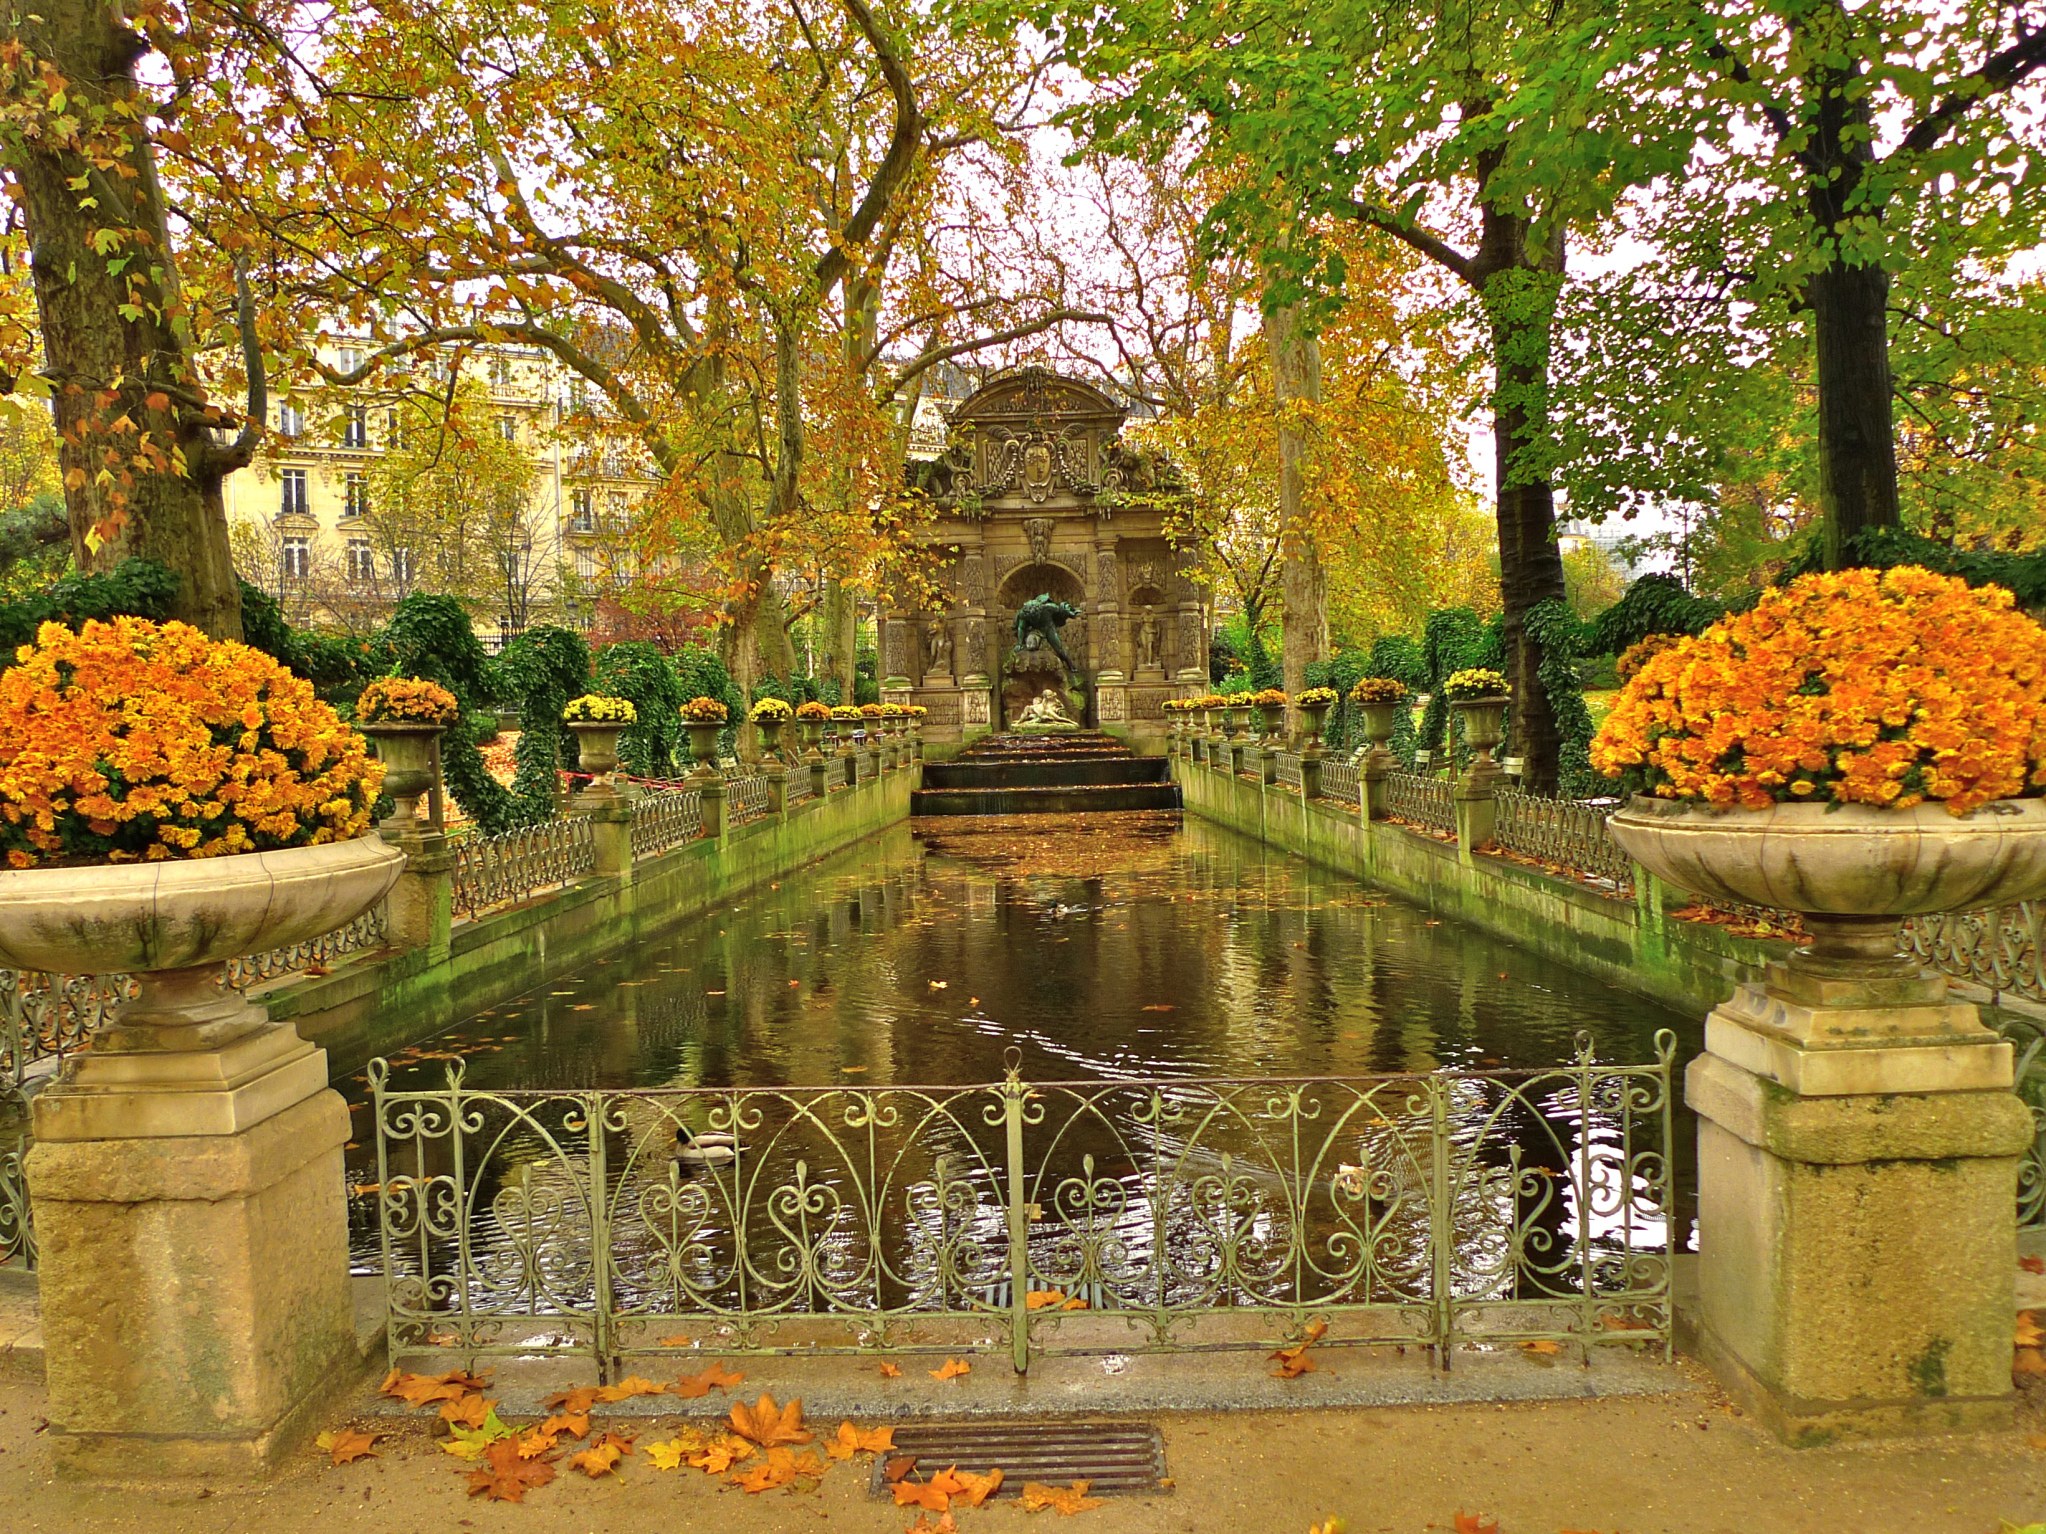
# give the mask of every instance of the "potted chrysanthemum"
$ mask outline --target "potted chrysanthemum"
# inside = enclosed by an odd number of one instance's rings
[[[692,758],[697,765],[694,777],[714,776],[718,740],[729,718],[729,710],[724,702],[699,694],[680,707],[679,714],[690,736]]]
[[[217,985],[226,960],[303,941],[343,926],[380,899],[400,875],[405,854],[370,830],[371,813],[385,773],[364,742],[305,682],[265,654],[241,643],[215,640],[189,625],[124,617],[71,629],[45,623],[0,684],[0,964],[54,973],[136,973],[141,992],[94,1047],[98,1053],[212,1048],[265,1025],[263,1012],[221,995]]]
[[[1289,702],[1288,695],[1280,688],[1263,688],[1251,695],[1247,702],[1256,709],[1261,725],[1262,733],[1268,742],[1277,738],[1283,729],[1285,713]]]
[[[2011,594],[1913,567],[1804,576],[1763,596],[1756,605],[1649,657],[1623,691],[1591,745],[1592,764],[1635,795],[1610,824],[1628,852],[1673,886],[1704,896],[1801,912],[1818,957],[1894,962],[1901,917],[2013,902],[2046,895],[2046,628],[2016,609]]]
[[[830,706],[812,698],[798,705],[794,711],[794,716],[800,732],[805,760],[813,763],[822,760],[821,744],[823,732],[832,715]]]
[[[768,758],[778,756],[781,730],[794,716],[795,711],[787,701],[779,697],[767,696],[756,700],[749,712],[749,719],[760,732],[763,751]]]
[[[1511,687],[1505,675],[1492,667],[1469,667],[1453,673],[1443,681],[1443,691],[1450,705],[1461,720],[1464,741],[1474,755],[1468,770],[1473,777],[1495,776],[1500,770],[1491,755],[1503,738],[1507,711],[1511,704]]]
[[[1350,690],[1349,701],[1358,708],[1370,759],[1375,762],[1390,755],[1387,745],[1396,728],[1400,710],[1410,705],[1410,691],[1405,683],[1395,678],[1368,676],[1359,679]]]
[[[1327,715],[1340,699],[1335,689],[1325,686],[1316,686],[1304,689],[1294,698],[1294,705],[1302,714],[1304,722],[1303,754],[1310,756],[1321,756]]]
[[[637,721],[636,707],[629,699],[608,695],[584,694],[570,701],[563,709],[562,721],[577,737],[579,767],[590,777],[592,788],[608,785],[619,764],[619,739],[623,732]]]
[[[355,725],[372,743],[385,768],[383,791],[394,801],[394,811],[382,827],[393,834],[402,834],[416,827],[419,799],[429,793],[434,783],[434,747],[443,731],[459,719],[459,701],[445,688],[426,679],[389,677],[371,681],[360,693],[355,704]]]

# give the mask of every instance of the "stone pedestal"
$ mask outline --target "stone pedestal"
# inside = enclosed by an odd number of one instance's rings
[[[417,821],[397,832],[382,831],[383,838],[405,853],[404,869],[385,898],[387,943],[394,949],[423,951],[429,963],[443,963],[450,953],[455,854],[442,833],[427,828],[427,822]]]
[[[1359,770],[1360,788],[1360,815],[1366,821],[1384,820],[1389,816],[1389,780],[1396,766],[1396,760],[1390,751],[1375,748],[1368,752]]]
[[[347,1106],[326,1084],[326,1058],[288,1028],[265,1023],[222,1049],[84,1055],[36,1099],[27,1174],[36,1213],[52,1450],[61,1472],[107,1478],[246,1477],[260,1474],[296,1447],[359,1368],[350,1291],[342,1150],[350,1132]]]
[[[1800,956],[1715,1010],[1707,1021],[1706,1050],[1687,1071],[1687,1099],[1699,1116],[1701,1347],[1717,1373],[1759,1418],[1792,1443],[1818,1443],[1839,1437],[1964,1429],[2009,1422],[2017,1162],[2034,1134],[2030,1113],[2011,1091],[2011,1046],[1982,1026],[1972,1006],[1949,999],[1942,977],[1912,975],[1892,960],[1874,975]]]
[[[631,844],[633,812],[631,802],[607,781],[592,786],[576,796],[573,806],[590,822],[593,848],[593,870],[597,875],[617,879],[628,886],[632,879],[633,861]]]
[[[1452,795],[1460,856],[1467,860],[1476,852],[1491,846],[1495,838],[1497,808],[1494,792],[1497,770],[1495,765],[1489,774],[1476,771],[1478,763],[1473,763],[1472,769],[1465,772],[1453,786]]]

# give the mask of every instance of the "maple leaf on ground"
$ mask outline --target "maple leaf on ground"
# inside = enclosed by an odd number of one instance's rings
[[[681,1377],[672,1385],[668,1387],[669,1393],[683,1399],[695,1399],[703,1396],[713,1389],[728,1389],[742,1383],[745,1377],[743,1373],[725,1369],[722,1364],[714,1363],[699,1374]]]
[[[2024,1271],[2034,1274],[2046,1274],[2046,1257],[2035,1255],[2027,1255],[2019,1259],[2019,1267]]]
[[[365,1457],[374,1457],[374,1446],[378,1436],[351,1429],[323,1431],[316,1439],[317,1448],[329,1453],[332,1466],[340,1467]]]
[[[1026,1309],[1032,1311],[1064,1304],[1068,1297],[1062,1290],[1053,1289],[1041,1291],[1029,1291],[1026,1296]]]
[[[2015,1325],[2014,1345],[2021,1348],[2038,1348],[2046,1343],[2046,1328],[2042,1328],[2036,1311],[2026,1310],[2017,1313]]]
[[[741,1437],[764,1448],[788,1444],[805,1444],[813,1441],[814,1435],[804,1427],[801,1400],[793,1398],[786,1407],[779,1407],[770,1394],[763,1393],[754,1405],[736,1404],[731,1408],[729,1419],[735,1432]]]
[[[451,1423],[449,1437],[441,1446],[445,1452],[460,1458],[474,1460],[481,1458],[495,1445],[516,1436],[516,1430],[500,1420],[493,1403],[487,1411],[482,1422],[474,1429]]]
[[[969,1507],[978,1508],[999,1489],[1004,1479],[1004,1472],[998,1467],[983,1475],[953,1469],[950,1473],[960,1484],[960,1490],[954,1494],[956,1498],[963,1499]]]
[[[887,1484],[893,1485],[903,1480],[912,1472],[918,1461],[916,1455],[903,1455],[889,1459],[884,1466],[884,1479]]]
[[[645,1450],[648,1460],[656,1469],[666,1471],[676,1470],[689,1461],[691,1455],[700,1454],[707,1446],[705,1436],[698,1429],[684,1428],[671,1440],[649,1444]]]
[[[928,1371],[932,1378],[941,1382],[966,1375],[971,1372],[971,1364],[967,1361],[955,1358],[948,1358],[940,1368]]]
[[[694,1338],[685,1334],[677,1334],[657,1339],[657,1345],[664,1348],[685,1348],[693,1345]]]
[[[734,1435],[724,1434],[709,1443],[699,1452],[690,1457],[688,1463],[693,1467],[713,1475],[723,1474],[734,1464],[753,1455],[755,1446]]]
[[[934,1521],[927,1515],[920,1515],[914,1524],[906,1526],[905,1534],[958,1534],[958,1525],[953,1515],[948,1511]]]
[[[885,1453],[893,1450],[892,1426],[863,1431],[846,1420],[839,1425],[834,1439],[827,1447],[827,1452],[832,1459],[845,1460],[860,1452]]]
[[[1455,1515],[1453,1526],[1456,1534],[1499,1534],[1499,1527],[1497,1519],[1474,1513],[1466,1513],[1459,1509]]]
[[[798,1456],[794,1450],[786,1447],[777,1447],[769,1450],[762,1462],[745,1471],[728,1476],[727,1480],[749,1494],[757,1494],[780,1487],[793,1485],[799,1478],[819,1478],[825,1473],[825,1464],[811,1451]]]
[[[1347,1534],[1347,1525],[1341,1518],[1331,1517],[1310,1527],[1308,1534]]]
[[[1553,1356],[1562,1353],[1562,1344],[1551,1339],[1535,1339],[1521,1342],[1518,1347],[1527,1354],[1538,1356]]]
[[[635,1397],[662,1394],[667,1391],[664,1385],[639,1376],[632,1376],[613,1385],[598,1387],[593,1396],[594,1403],[612,1404]]]
[[[552,1461],[540,1458],[521,1458],[513,1441],[505,1440],[491,1445],[486,1453],[484,1464],[469,1473],[467,1485],[470,1496],[482,1496],[488,1500],[521,1502],[526,1491],[549,1484],[554,1480],[556,1472]]]
[[[585,1449],[572,1456],[568,1462],[571,1468],[581,1470],[592,1479],[614,1472],[621,1459],[632,1452],[633,1438],[607,1432],[600,1435]]]
[[[392,1368],[380,1386],[380,1393],[387,1397],[404,1401],[409,1406],[416,1408],[445,1401],[455,1401],[468,1394],[482,1390],[488,1384],[488,1375],[472,1375],[458,1369],[434,1376],[418,1375]]]
[[[956,1468],[949,1467],[924,1482],[898,1480],[893,1487],[893,1498],[897,1506],[915,1506],[930,1512],[942,1513],[948,1510],[953,1496],[965,1492],[965,1484],[957,1474]]]
[[[550,1412],[558,1412],[573,1416],[578,1415],[587,1416],[597,1399],[598,1386],[575,1388],[557,1393],[546,1400],[544,1406]]]
[[[1067,1487],[1056,1487],[1034,1482],[1026,1483],[1021,1494],[1021,1504],[1026,1512],[1056,1511],[1062,1516],[1071,1516],[1102,1505],[1102,1499],[1086,1496],[1091,1481],[1077,1480]]]
[[[550,1444],[556,1438],[564,1435],[579,1439],[587,1435],[590,1425],[590,1417],[587,1409],[577,1412],[566,1411],[547,1417],[533,1432],[547,1438]]]
[[[442,1401],[439,1411],[440,1420],[474,1429],[481,1427],[493,1403],[479,1392],[471,1392],[454,1399]]]
[[[898,1379],[902,1377],[902,1371],[899,1365],[888,1362],[883,1362],[878,1367],[878,1372],[883,1379]]]

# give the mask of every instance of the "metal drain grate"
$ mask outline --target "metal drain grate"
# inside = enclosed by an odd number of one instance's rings
[[[876,1495],[891,1495],[886,1479],[886,1462],[907,1455],[917,1459],[913,1477],[920,1480],[949,1467],[981,1475],[1000,1467],[1004,1481],[997,1497],[1018,1495],[1027,1481],[1064,1485],[1076,1480],[1090,1481],[1090,1495],[1158,1493],[1166,1474],[1162,1436],[1155,1425],[1118,1422],[1013,1422],[991,1421],[905,1425],[894,1428],[894,1454],[877,1457],[871,1487]]]

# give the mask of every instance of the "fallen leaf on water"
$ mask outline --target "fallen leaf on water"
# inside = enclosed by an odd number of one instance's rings
[[[449,1438],[441,1444],[443,1451],[459,1458],[474,1460],[480,1459],[495,1445],[516,1435],[516,1430],[500,1420],[493,1403],[486,1413],[482,1422],[474,1429],[451,1423]]]
[[[484,1389],[488,1382],[488,1375],[472,1375],[459,1369],[435,1376],[425,1376],[392,1369],[381,1384],[380,1393],[388,1397],[401,1400],[415,1408],[443,1401],[458,1400],[463,1396]]]
[[[585,1449],[572,1456],[568,1462],[571,1468],[581,1470],[592,1479],[613,1473],[621,1458],[631,1453],[634,1440],[630,1437],[607,1432],[600,1435]]]
[[[1176,1010],[1175,1004],[1164,1004],[1146,1004],[1139,1009],[1145,1012],[1168,1012]]]
[[[863,1074],[868,1072],[869,1067],[864,1065],[846,1065],[839,1068],[841,1073],[848,1074]]]
[[[1496,1519],[1473,1513],[1468,1513],[1458,1510],[1455,1515],[1454,1526],[1455,1534],[1499,1534],[1499,1525]]]
[[[595,1402],[609,1404],[640,1396],[664,1394],[667,1390],[664,1385],[639,1376],[632,1376],[615,1384],[597,1388],[593,1398]]]
[[[779,1406],[769,1394],[763,1393],[755,1405],[735,1404],[730,1410],[730,1420],[734,1430],[739,1436],[766,1449],[788,1444],[808,1444],[815,1436],[804,1427],[801,1400],[793,1399],[784,1407]]]
[[[749,1494],[757,1494],[780,1487],[792,1485],[800,1478],[814,1478],[823,1476],[826,1468],[813,1451],[798,1456],[793,1449],[779,1447],[771,1450],[762,1462],[748,1470],[727,1477],[728,1483],[736,1485]]]
[[[859,1452],[886,1453],[894,1448],[891,1426],[863,1431],[848,1421],[840,1424],[834,1439],[826,1448],[830,1458],[841,1460],[848,1459]]]
[[[526,1491],[552,1483],[556,1474],[553,1462],[545,1459],[522,1459],[511,1441],[502,1441],[489,1447],[485,1464],[469,1473],[467,1485],[470,1496],[482,1496],[489,1500],[521,1502]]]
[[[701,1397],[713,1389],[727,1389],[742,1383],[745,1377],[743,1373],[727,1370],[722,1364],[714,1363],[696,1375],[680,1377],[669,1389],[670,1393],[682,1399],[693,1399]]]
[[[902,1370],[898,1365],[888,1362],[883,1362],[878,1367],[879,1376],[885,1379],[897,1379],[902,1377]]]
[[[928,1371],[932,1378],[941,1382],[966,1375],[971,1372],[971,1364],[964,1360],[949,1357],[940,1368]]]
[[[1076,1480],[1068,1487],[1054,1487],[1040,1483],[1026,1483],[1021,1495],[1021,1504],[1026,1512],[1053,1510],[1064,1516],[1070,1516],[1102,1505],[1101,1499],[1086,1496],[1092,1482],[1085,1480]]]
[[[318,1448],[329,1453],[332,1465],[339,1467],[365,1457],[374,1457],[374,1445],[378,1438],[374,1435],[351,1429],[323,1431],[315,1440]]]

